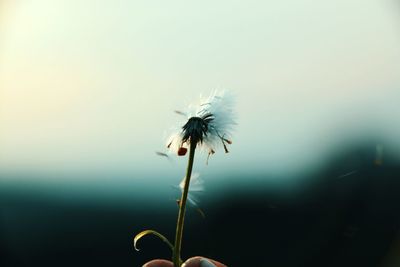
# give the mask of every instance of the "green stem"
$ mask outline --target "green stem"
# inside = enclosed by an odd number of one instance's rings
[[[182,263],[180,256],[181,245],[182,241],[183,230],[186,207],[187,196],[188,196],[190,180],[193,166],[196,146],[196,142],[191,142],[189,150],[189,156],[188,163],[185,180],[184,188],[181,199],[179,203],[179,211],[177,225],[176,229],[175,244],[173,254],[173,259],[174,267],[180,267]]]

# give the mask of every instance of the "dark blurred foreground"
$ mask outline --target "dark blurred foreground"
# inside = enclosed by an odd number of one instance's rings
[[[336,155],[325,167],[312,174],[306,185],[288,194],[266,187],[259,187],[253,190],[249,187],[230,187],[213,198],[203,197],[202,208],[207,216],[203,219],[195,209],[188,209],[183,248],[184,257],[202,255],[219,260],[230,266],[288,266],[380,266],[385,267],[400,266],[400,162],[391,155],[378,155],[374,146],[366,145]],[[13,190],[2,190],[0,197],[0,267],[27,266],[140,266],[148,260],[155,258],[170,258],[170,252],[167,246],[154,237],[150,236],[140,241],[140,253],[133,250],[132,241],[134,234],[143,229],[155,229],[173,240],[177,208],[176,203],[157,199],[153,201],[133,203],[129,206],[64,201],[25,189],[14,188]]]

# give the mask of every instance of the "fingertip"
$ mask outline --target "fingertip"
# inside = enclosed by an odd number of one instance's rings
[[[200,259],[200,267],[218,267],[210,261],[204,258],[202,259]]]
[[[166,260],[156,259],[144,264],[142,267],[174,267],[172,262]]]
[[[227,266],[217,261],[202,257],[198,256],[188,259],[182,266],[183,267],[227,267]]]

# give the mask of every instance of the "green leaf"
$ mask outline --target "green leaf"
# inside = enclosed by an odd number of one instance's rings
[[[168,245],[171,249],[173,252],[174,248],[173,246],[166,237],[156,231],[152,230],[145,230],[141,232],[134,237],[134,246],[135,250],[139,251],[139,249],[137,247],[137,242],[143,237],[149,234],[150,234],[154,235],[158,237]]]

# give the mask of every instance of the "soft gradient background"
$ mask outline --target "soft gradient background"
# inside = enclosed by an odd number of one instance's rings
[[[94,260],[108,250],[108,260],[119,258],[118,266],[139,266],[146,259],[163,255],[149,243],[142,254],[131,251],[130,237],[143,227],[157,227],[173,234],[176,213],[174,200],[179,194],[171,185],[179,184],[186,163],[184,158],[174,158],[170,161],[155,155],[155,151],[164,151],[167,134],[181,119],[173,110],[183,110],[191,100],[214,89],[230,89],[237,95],[238,124],[230,154],[217,153],[206,167],[206,154],[198,154],[195,169],[207,180],[204,208],[212,219],[203,226],[201,222],[191,231],[204,231],[196,240],[208,240],[186,254],[206,254],[224,259],[232,266],[247,266],[237,258],[230,258],[228,237],[224,235],[217,247],[210,246],[222,221],[236,220],[234,234],[251,227],[255,220],[270,230],[271,214],[260,208],[254,210],[261,213],[250,220],[237,220],[248,216],[247,199],[255,208],[269,198],[296,198],[294,192],[304,192],[294,203],[320,191],[309,185],[356,172],[339,180],[358,178],[344,188],[377,188],[370,176],[381,181],[399,176],[400,138],[400,4],[395,0],[276,1],[162,1],[0,0],[0,183],[1,197],[0,230],[5,236],[0,240],[7,266],[42,266],[61,258],[58,265],[72,261],[78,266],[106,263]],[[325,261],[329,256],[320,254],[279,264],[279,259],[290,258],[286,252],[289,245],[283,245],[283,249],[268,255],[275,266],[300,266]],[[391,249],[371,249],[377,260],[366,260],[365,266],[375,266]],[[296,209],[289,200],[289,209],[274,227],[295,219]],[[252,254],[252,246],[239,245],[245,258]],[[114,241],[100,245],[98,234],[103,233]],[[269,244],[257,245],[256,254],[280,239],[277,235]],[[390,215],[399,207],[382,200]],[[339,211],[347,200],[330,199]],[[308,238],[287,234],[291,244]],[[390,228],[387,244],[391,243],[398,228]],[[239,210],[221,217],[235,205]],[[319,216],[322,211],[313,206],[310,210]],[[360,207],[351,204],[346,206],[350,212]],[[369,169],[391,167],[380,173]],[[363,190],[358,199],[370,199]],[[392,225],[393,217],[381,220]],[[332,248],[344,247],[332,241]],[[371,224],[371,230],[384,226]],[[385,186],[379,194],[387,194]],[[306,236],[307,230],[297,229]]]

